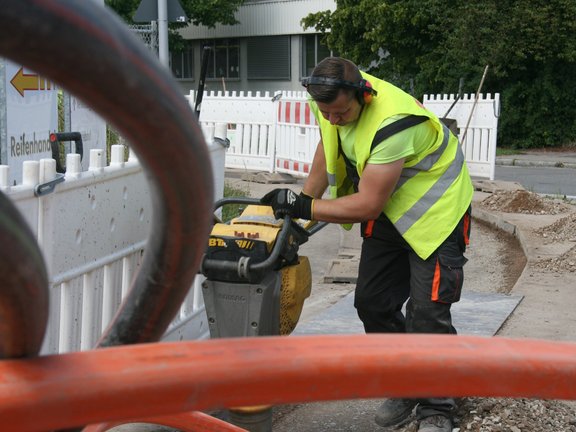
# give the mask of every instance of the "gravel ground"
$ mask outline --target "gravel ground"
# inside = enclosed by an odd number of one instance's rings
[[[574,243],[573,247],[559,257],[543,261],[536,264],[537,267],[544,270],[558,273],[565,272],[576,272],[576,213],[572,213],[549,226],[536,231],[536,233],[542,237],[545,244],[555,243],[568,241]]]
[[[465,398],[460,401],[455,417],[455,431],[490,432],[576,432],[576,406],[571,402],[522,399]],[[481,205],[490,210],[505,212],[531,214],[559,214],[576,209],[560,200],[545,198],[528,191],[496,192],[484,200]],[[535,231],[546,243],[572,241],[576,241],[576,213],[572,213],[553,224]],[[576,268],[576,245],[566,253],[555,259],[538,262],[536,266],[546,271],[557,272],[574,272]],[[396,431],[413,432],[417,430],[416,421],[404,428]]]
[[[455,417],[459,431],[484,432],[536,432],[540,431],[569,432],[576,432],[576,416],[573,408],[561,402],[552,401],[521,399],[468,398],[461,401]]]

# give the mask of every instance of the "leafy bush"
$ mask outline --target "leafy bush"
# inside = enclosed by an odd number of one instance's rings
[[[576,19],[576,3],[572,0],[524,0],[506,1],[482,0],[337,0],[337,10],[308,15],[303,21],[304,27],[313,27],[324,35],[324,42],[334,51],[364,67],[369,72],[409,91],[409,82],[414,83],[414,96],[420,98],[425,93],[456,93],[460,78],[464,79],[464,93],[476,93],[485,65],[490,67],[481,93],[500,93],[502,106],[499,127],[499,145],[515,148],[560,146],[576,142],[576,79]]]
[[[228,182],[225,182],[224,187],[224,197],[249,197],[250,195],[248,188],[240,185],[232,185]],[[222,221],[227,222],[241,214],[244,208],[244,206],[236,204],[232,204],[222,207]]]

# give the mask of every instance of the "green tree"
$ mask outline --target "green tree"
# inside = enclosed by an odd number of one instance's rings
[[[169,36],[170,50],[177,51],[183,49],[183,40],[175,30],[182,28],[188,25],[203,25],[213,28],[217,24],[233,25],[238,23],[235,17],[235,13],[246,0],[179,0],[188,18],[187,23],[170,23],[169,28],[170,32]],[[132,18],[142,0],[105,0],[105,4],[113,10],[128,23],[132,24],[134,23]]]
[[[456,92],[460,78],[464,78],[466,93],[476,92],[485,65],[491,66],[482,92],[501,94],[502,110],[499,126],[499,145],[519,148],[563,145],[576,142],[576,107],[573,102],[576,97],[576,19],[576,3],[572,0],[372,0],[337,0],[337,9],[307,16],[303,21],[304,27],[313,27],[324,34],[325,41],[331,49],[367,68],[369,72],[381,76],[406,90],[410,81],[414,82],[414,96],[421,97],[423,93]]]
[[[217,23],[231,25],[238,23],[235,17],[235,13],[246,0],[179,0],[182,7],[186,13],[189,19],[187,24],[200,25],[204,25],[213,28]],[[105,4],[115,11],[119,15],[128,23],[133,23],[132,18],[142,0],[105,0]]]

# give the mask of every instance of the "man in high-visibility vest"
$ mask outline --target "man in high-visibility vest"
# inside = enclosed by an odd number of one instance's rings
[[[310,173],[299,196],[289,189],[276,189],[262,198],[262,203],[272,205],[276,217],[291,216],[305,219],[340,223],[349,229],[352,223],[361,223],[362,249],[354,305],[367,333],[390,332],[456,334],[451,318],[451,304],[460,300],[463,278],[464,255],[470,232],[470,210],[473,188],[458,140],[439,119],[413,97],[387,82],[360,71],[355,64],[345,59],[332,57],[325,59],[317,65],[310,77],[302,81],[310,96],[310,106],[320,126],[321,140],[317,148]],[[451,413],[456,405],[452,398],[429,398],[425,399],[387,399],[379,409],[375,418],[376,423],[384,427],[400,424],[408,418],[416,406],[420,432],[452,432]],[[321,199],[327,187],[332,199]],[[401,308],[407,299],[405,316]]]

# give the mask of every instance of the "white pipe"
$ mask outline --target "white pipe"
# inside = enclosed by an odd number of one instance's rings
[[[167,0],[158,0],[158,35],[159,53],[159,57],[160,63],[169,68],[168,47],[168,32],[167,9]]]

